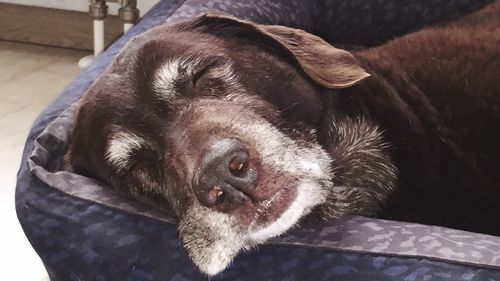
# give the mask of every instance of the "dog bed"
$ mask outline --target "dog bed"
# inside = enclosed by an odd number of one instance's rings
[[[301,28],[320,35],[334,43],[371,46],[431,23],[460,15],[491,1],[465,0],[422,0],[404,4],[397,0],[359,1],[305,1],[293,0],[269,1],[221,0],[213,1],[191,0],[165,0],[156,5],[137,25],[98,57],[94,63],[80,74],[68,87],[36,120],[29,134],[22,160],[16,192],[16,206],[19,219],[28,238],[43,261],[52,280],[202,280],[208,278],[199,272],[180,247],[174,220],[164,211],[157,210],[127,198],[94,180],[62,170],[62,157],[69,144],[72,127],[72,117],[79,99],[128,40],[152,27],[165,22],[176,22],[210,10],[217,10],[261,23],[281,24]],[[258,248],[239,255],[228,269],[210,280],[477,280],[500,280],[500,238],[439,227],[353,216],[339,220],[302,226]]]

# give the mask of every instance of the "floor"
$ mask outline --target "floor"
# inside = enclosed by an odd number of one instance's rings
[[[21,154],[28,131],[34,119],[64,88],[76,75],[80,70],[77,65],[78,60],[89,53],[79,51],[50,47],[0,41],[0,188],[0,221],[2,221],[2,233],[0,241],[0,263],[2,267],[2,280],[31,280],[35,281],[48,280],[47,274],[40,260],[27,240],[18,222],[15,212],[14,203],[15,177],[19,167]]]

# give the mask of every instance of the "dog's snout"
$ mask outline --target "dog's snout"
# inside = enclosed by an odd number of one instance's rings
[[[255,169],[250,165],[250,158],[247,146],[242,141],[235,139],[223,139],[214,143],[204,154],[199,169],[199,173],[193,187],[196,196],[203,205],[210,207],[217,205],[222,205],[222,209],[227,210],[233,209],[250,199],[250,194],[254,187],[257,176]]]

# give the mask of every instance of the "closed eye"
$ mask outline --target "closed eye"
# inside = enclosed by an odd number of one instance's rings
[[[192,78],[192,83],[193,87],[196,87],[198,82],[200,78],[204,76],[215,63],[211,63],[211,64],[205,66],[200,70],[195,73]]]
[[[194,70],[192,75],[191,82],[193,87],[197,87],[198,83],[201,79],[203,77],[212,69],[222,64],[223,64],[223,62],[224,58],[220,57],[212,57],[204,59],[194,68]]]

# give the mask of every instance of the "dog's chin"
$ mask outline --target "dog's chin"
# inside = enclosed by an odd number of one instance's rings
[[[252,215],[253,219],[247,227],[236,214],[228,214],[214,211],[199,204],[195,204],[188,209],[179,226],[181,242],[188,254],[201,271],[209,275],[214,275],[224,270],[241,250],[246,250],[282,234],[293,227],[316,206],[324,203],[326,199],[325,184],[308,179],[301,179],[295,187],[286,189],[281,189],[268,199],[261,202]]]

